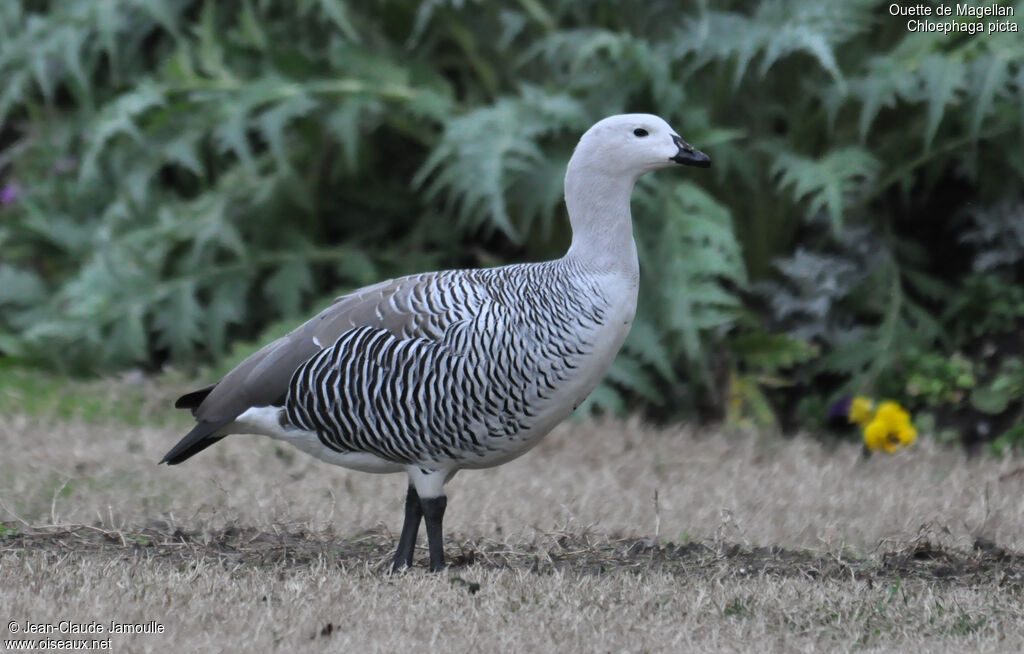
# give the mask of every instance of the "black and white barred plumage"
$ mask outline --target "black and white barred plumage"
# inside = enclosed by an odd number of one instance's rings
[[[451,270],[420,280],[392,311],[419,315],[421,319],[409,332],[397,336],[383,328],[361,327],[345,332],[337,342],[303,363],[291,378],[284,406],[289,425],[315,432],[324,446],[340,452],[365,452],[400,464],[476,461],[493,452],[507,450],[520,433],[534,427],[532,421],[595,346],[586,336],[596,334],[606,317],[607,306],[593,282],[572,262],[560,261],[487,270]]]

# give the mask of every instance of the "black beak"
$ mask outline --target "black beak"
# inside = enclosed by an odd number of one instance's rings
[[[670,158],[670,160],[680,164],[705,168],[710,167],[711,163],[710,157],[704,153],[694,148],[677,135],[673,135],[673,142],[678,146],[678,151],[676,155]]]

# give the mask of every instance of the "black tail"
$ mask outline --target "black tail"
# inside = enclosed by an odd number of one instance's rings
[[[160,462],[175,466],[219,441],[223,436],[211,436],[231,420],[214,422],[200,422],[167,453]]]
[[[175,408],[183,409],[184,408],[190,409],[194,416],[199,407],[216,385],[214,384],[204,388],[188,393],[178,398],[174,404]]]

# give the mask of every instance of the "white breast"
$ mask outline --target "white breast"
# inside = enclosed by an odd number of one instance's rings
[[[612,273],[601,275],[597,285],[603,289],[605,298],[609,305],[605,321],[587,332],[579,335],[581,340],[589,345],[590,353],[580,360],[572,376],[567,379],[548,400],[535,408],[536,412],[529,428],[517,434],[516,438],[498,444],[498,450],[481,459],[461,462],[459,467],[474,468],[483,468],[496,466],[522,455],[533,447],[557,425],[576,409],[603,379],[629,332],[636,311],[638,286],[636,277]]]

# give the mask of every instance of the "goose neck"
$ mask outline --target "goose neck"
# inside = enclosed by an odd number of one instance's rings
[[[573,234],[572,242],[566,257],[577,259],[593,268],[637,275],[639,269],[632,227],[630,200],[636,177],[605,174],[599,170],[588,169],[570,164],[565,181],[565,199]]]

